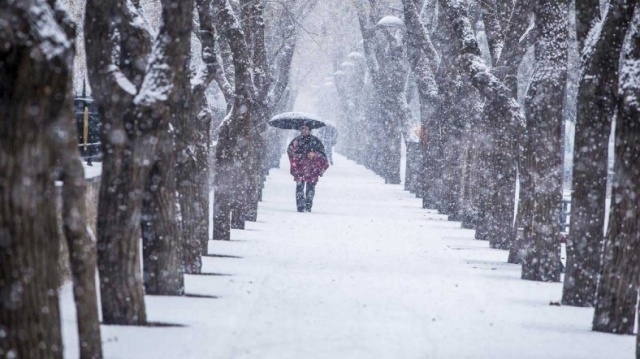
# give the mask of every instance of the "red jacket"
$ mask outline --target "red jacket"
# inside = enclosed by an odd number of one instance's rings
[[[287,150],[291,166],[290,173],[294,176],[294,180],[298,182],[300,181],[316,183],[329,166],[322,143],[314,136],[299,136],[291,142]],[[315,157],[309,158],[311,152],[315,153]]]

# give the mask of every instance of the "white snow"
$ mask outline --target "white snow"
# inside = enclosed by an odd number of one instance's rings
[[[277,115],[271,118],[273,119],[270,120],[276,120],[284,118],[292,119],[296,119],[307,120],[307,119],[316,120],[321,122],[324,120],[320,119],[317,115],[311,113],[303,112],[285,112],[287,113],[282,113]]]
[[[354,62],[350,61],[345,61],[340,64],[341,69],[342,68],[353,68],[357,65]]]
[[[87,161],[83,159],[83,166],[84,170],[85,178],[88,179],[94,178],[100,176],[102,171],[102,162],[97,162],[93,161],[91,166],[87,165]]]
[[[347,57],[348,59],[353,60],[364,60],[365,58],[365,57],[362,53],[358,52],[352,52],[347,55]]]
[[[56,56],[60,56],[63,52],[68,51],[71,45],[64,31],[59,25],[55,19],[55,14],[50,6],[42,6],[42,4],[38,4],[31,7],[29,11],[28,16],[32,18],[34,28],[30,39],[38,42],[39,51],[37,56],[43,56],[50,60]],[[18,34],[17,36],[26,38],[25,34]]]
[[[520,266],[506,263],[507,251],[488,249],[488,242],[473,240],[473,230],[460,229],[460,223],[447,221],[445,216],[420,208],[421,200],[404,191],[401,185],[387,185],[369,171],[335,153],[334,163],[317,185],[313,213],[295,212],[294,185],[286,159],[282,159],[281,168],[272,170],[266,184],[257,222],[248,222],[246,231],[233,230],[231,242],[211,241],[209,253],[228,257],[205,257],[203,271],[219,275],[204,276],[186,275],[186,293],[217,296],[217,298],[202,298],[146,296],[149,321],[179,324],[183,327],[138,327],[102,325],[102,336],[105,358],[444,358],[576,358],[632,358],[635,348],[635,337],[597,333],[590,331],[593,309],[550,306],[550,302],[561,299],[562,284],[520,280]],[[67,285],[62,291],[65,350],[65,358],[78,358],[71,287]]]
[[[395,16],[388,15],[379,20],[377,24],[378,26],[397,27],[404,27],[405,23],[399,18]]]

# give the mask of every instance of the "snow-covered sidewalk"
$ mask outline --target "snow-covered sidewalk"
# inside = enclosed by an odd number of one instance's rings
[[[473,239],[473,231],[461,229],[459,222],[448,222],[444,216],[420,208],[421,201],[403,190],[401,185],[387,185],[369,171],[336,154],[335,162],[318,184],[312,213],[299,213],[295,211],[294,185],[285,159],[281,168],[272,170],[267,182],[257,223],[248,222],[245,231],[233,230],[231,242],[210,242],[210,256],[204,259],[204,271],[210,275],[186,276],[186,293],[217,297],[146,297],[149,321],[177,324],[181,327],[138,327],[102,326],[104,354],[109,358],[258,358],[288,359],[329,358],[628,358],[634,357],[635,337],[590,332],[592,309],[549,306],[561,297],[562,284],[540,283],[520,280],[520,266],[506,264],[507,252],[489,249],[487,243]],[[63,290],[66,358],[77,357],[73,309],[70,289]]]

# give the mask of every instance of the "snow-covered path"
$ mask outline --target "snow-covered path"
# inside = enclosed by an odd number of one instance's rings
[[[210,257],[205,257],[203,271],[212,275],[186,276],[186,293],[213,296],[218,298],[198,298],[146,297],[149,321],[179,324],[184,327],[133,327],[103,326],[104,351],[108,358],[267,358],[279,359],[340,358],[632,358],[636,338],[590,332],[592,309],[550,306],[550,301],[558,301],[561,295],[561,284],[539,283],[519,280],[519,266],[505,264],[507,252],[489,249],[486,242],[473,240],[473,231],[461,229],[458,222],[448,222],[444,216],[420,208],[420,200],[403,191],[401,185],[386,185],[369,171],[340,156],[336,156],[335,164],[318,183],[313,213],[295,212],[294,186],[285,160],[282,167],[271,171],[260,207],[258,223],[248,223],[245,231],[233,230],[231,242],[210,242]],[[76,355],[70,290],[63,290],[66,352],[68,358]]]

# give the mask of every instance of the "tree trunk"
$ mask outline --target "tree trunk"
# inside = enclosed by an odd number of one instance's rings
[[[358,10],[359,22],[363,38],[367,64],[377,96],[381,105],[381,111],[378,132],[373,132],[380,135],[380,141],[377,142],[375,163],[379,164],[378,172],[388,184],[397,184],[401,183],[400,173],[401,149],[402,136],[400,127],[402,123],[408,122],[406,118],[408,112],[404,110],[406,105],[406,95],[403,90],[406,77],[405,45],[402,36],[398,39],[397,32],[401,29],[388,28],[384,26],[376,27],[376,22],[384,15],[380,11],[380,6],[373,6],[367,11],[363,5],[359,3]],[[376,35],[376,30],[386,41],[380,41]]]
[[[248,49],[242,29],[227,0],[213,0],[214,12],[218,22],[218,28],[226,39],[232,51],[235,76],[235,96],[231,112],[221,126],[216,151],[214,219],[214,240],[230,240],[230,228],[233,213],[235,217],[237,227],[245,221],[240,216],[248,189],[252,173],[248,163],[254,155],[251,133],[253,123],[251,117],[251,112],[253,97],[253,84],[250,72],[250,61],[248,55]]]
[[[638,83],[637,64],[640,59],[640,8],[636,5],[630,28],[625,40],[620,73],[620,90],[616,120],[614,179],[613,183],[611,209],[606,240],[606,249],[604,254],[602,275],[598,286],[593,324],[593,330],[598,331],[623,334],[632,334],[634,329],[640,273],[638,266],[640,259],[640,227],[637,220],[640,215],[640,167],[638,160],[640,153],[640,130],[638,126],[640,119],[640,87]]]
[[[0,31],[3,35],[3,45],[0,54],[0,94],[0,190],[0,305],[0,356],[10,358],[61,358],[63,354],[58,299],[59,273],[58,269],[59,237],[56,213],[55,164],[56,146],[64,146],[64,136],[75,138],[72,134],[54,130],[62,115],[68,114],[69,98],[64,95],[70,93],[73,55],[72,44],[50,5],[41,0],[22,0],[0,4]]]
[[[250,160],[249,167],[250,175],[248,179],[248,189],[246,202],[243,209],[243,219],[255,222],[257,218],[258,206],[262,185],[266,179],[263,175],[266,160],[267,150],[266,139],[267,123],[271,116],[271,107],[273,103],[270,98],[269,94],[272,82],[271,72],[269,67],[265,45],[265,31],[264,8],[261,1],[253,0],[242,0],[241,4],[246,13],[246,18],[243,19],[245,35],[252,54],[251,59],[255,91],[253,105],[251,109],[253,122],[251,134],[254,155]]]
[[[585,43],[589,32],[595,24],[601,20],[600,11],[600,0],[579,0],[575,2],[576,24],[576,32],[578,44],[578,48],[581,52],[584,49]]]
[[[504,34],[500,15],[496,0],[488,0],[482,1],[480,3],[485,31],[489,47],[492,63],[495,64],[500,57],[504,44]],[[507,1],[500,1],[500,3],[507,3]]]
[[[518,68],[530,45],[535,39],[535,29],[530,30],[530,16],[536,0],[523,0],[516,3],[508,23],[504,21],[501,22],[504,31],[505,45],[495,68],[493,69],[494,73],[499,73],[505,84],[510,90],[513,97],[518,98]],[[524,130],[522,142],[516,149],[516,155],[518,159],[518,179],[519,183],[518,204],[515,222],[510,235],[510,243],[508,263],[521,263],[523,254],[523,238],[518,237],[518,229],[524,227],[524,214],[532,212],[532,187],[526,164],[527,159],[524,155],[524,149],[529,136]]]
[[[459,43],[460,61],[461,67],[470,75],[472,84],[498,109],[498,113],[503,115],[504,119],[492,120],[492,126],[499,130],[499,136],[494,138],[504,146],[508,145],[506,150],[494,147],[492,157],[499,153],[505,153],[509,156],[517,152],[517,144],[522,137],[524,122],[519,106],[510,90],[494,75],[488,69],[481,58],[479,49],[467,15],[467,1],[459,1],[443,0],[442,4],[448,20],[453,26],[455,36]],[[502,223],[493,222],[493,225],[487,227],[487,236],[499,239],[504,235],[505,228],[511,228],[512,222],[508,218],[506,207],[513,205],[513,198],[505,203],[491,203],[491,207],[484,209],[500,211],[501,215],[492,214],[495,218],[501,219]],[[514,164],[503,167],[496,167],[495,171],[500,171],[501,175],[497,177],[505,181],[502,187],[507,189],[515,186],[515,176],[511,175]],[[494,194],[499,201],[503,201],[507,197],[499,193]],[[496,159],[497,163],[511,163],[509,159]],[[513,184],[505,182],[514,179]],[[491,232],[492,228],[497,230]]]
[[[583,306],[593,306],[598,276],[601,270],[606,193],[607,163],[608,146],[612,119],[615,109],[618,84],[618,62],[623,40],[629,26],[633,10],[632,2],[625,0],[612,2],[602,25],[600,35],[593,47],[585,48],[582,65],[583,71],[578,92],[578,103],[573,157],[574,161],[573,168],[571,218],[569,232],[567,239],[567,263],[563,291],[562,303],[566,305]]]
[[[152,295],[184,295],[183,264],[183,256],[184,244],[181,234],[177,213],[176,182],[176,173],[175,169],[176,157],[173,134],[163,131],[158,139],[159,146],[154,164],[149,173],[143,196],[141,221],[143,268],[143,276],[145,293]]]
[[[526,214],[525,228],[530,227],[526,232],[531,235],[524,240],[527,242],[522,269],[522,279],[542,281],[560,281],[560,246],[559,239],[560,225],[559,221],[562,201],[562,181],[564,130],[563,115],[563,102],[567,79],[568,35],[567,28],[568,0],[539,0],[536,7],[536,27],[538,34],[538,40],[536,46],[536,65],[526,99],[527,131],[529,138],[527,149],[533,160],[528,170],[532,180],[534,208],[533,212]]]
[[[142,194],[151,166],[155,161],[159,135],[168,131],[170,116],[170,104],[178,100],[176,83],[186,75],[181,67],[188,52],[190,30],[192,21],[193,0],[185,0],[177,10],[166,0],[162,0],[162,24],[148,65],[146,47],[148,33],[141,25],[139,10],[125,5],[123,0],[113,3],[91,0],[86,4],[85,33],[89,77],[105,130],[101,135],[104,157],[98,216],[98,263],[104,324],[142,324],[146,322],[139,249]],[[162,269],[174,275],[178,267]],[[118,35],[122,41],[116,45],[112,39]]]
[[[88,224],[90,220],[87,216],[86,182],[78,148],[76,124],[68,119],[74,118],[72,91],[61,91],[65,96],[64,101],[59,101],[62,105],[61,109],[57,118],[57,127],[67,135],[58,137],[58,143],[53,147],[60,171],[60,178],[63,182],[61,194],[62,204],[62,226],[68,249],[70,266],[73,282],[73,287],[79,342],[79,350],[80,358],[102,358],[102,353],[98,301],[96,286],[96,269],[97,265],[95,235]],[[75,39],[75,25],[66,13],[59,11],[55,12],[69,39]],[[72,89],[72,79],[69,75],[67,89]]]
[[[62,216],[64,235],[66,239],[73,282],[73,290],[76,307],[76,316],[78,329],[80,358],[101,358],[102,354],[97,291],[96,286],[96,269],[97,265],[95,235],[88,225],[86,205],[86,182],[82,165],[79,155],[76,125],[68,119],[74,118],[72,93],[68,90],[65,101],[61,101],[64,105],[58,118],[58,126],[68,134],[66,141],[55,148],[61,171],[62,187]],[[71,78],[69,78],[68,89],[72,88]]]

